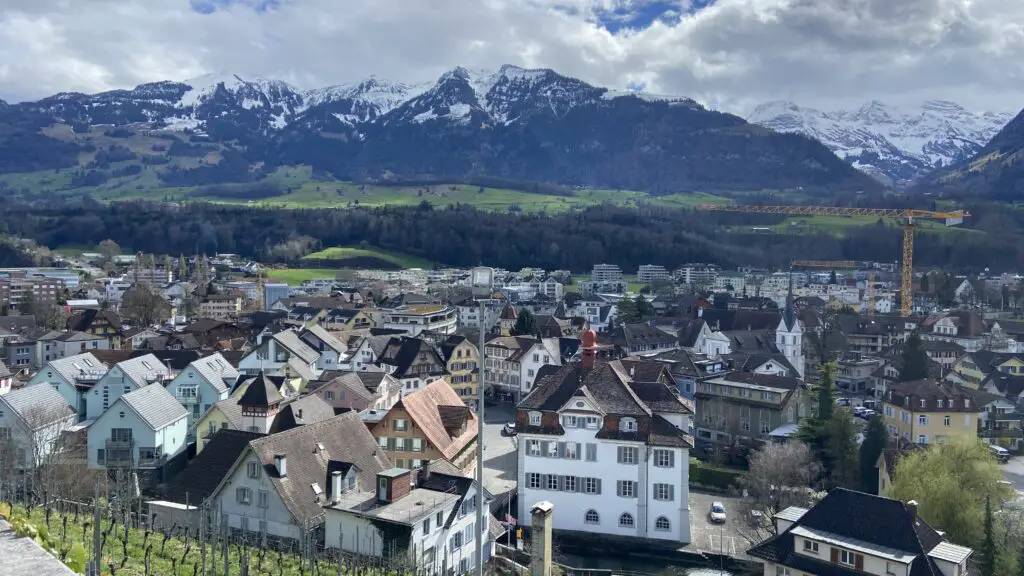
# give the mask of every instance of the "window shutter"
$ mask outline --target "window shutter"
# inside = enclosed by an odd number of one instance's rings
[[[549,451],[550,441],[541,441],[541,455],[545,457],[549,457]]]
[[[670,484],[668,486],[668,496],[669,501],[674,501],[674,485]]]
[[[597,490],[596,494],[600,495],[602,491],[601,488],[602,484],[602,480],[598,477],[596,486]]]
[[[669,457],[668,458],[668,467],[674,467],[674,459],[675,453],[672,451],[667,451]]]
[[[556,446],[556,457],[560,458],[564,457],[566,452],[565,449],[565,442],[558,442]]]
[[[546,474],[539,474],[541,483],[540,485],[540,489],[546,490],[548,487],[548,475]]]
[[[620,447],[617,448],[617,463],[623,463],[623,454],[624,448],[620,446]]]
[[[858,571],[863,571],[864,557],[860,554],[855,554],[855,569]]]
[[[563,475],[559,475],[558,477],[558,481],[557,488],[560,492],[565,490],[565,476]]]
[[[839,551],[837,548],[833,547],[830,550],[830,561],[833,563],[838,563],[839,561]]]
[[[587,443],[586,446],[586,453],[587,451],[586,457],[587,461],[597,461],[597,445],[594,443]]]

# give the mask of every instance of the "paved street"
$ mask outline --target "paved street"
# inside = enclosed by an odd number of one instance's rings
[[[1000,466],[1002,467],[1007,480],[1013,484],[1015,489],[1019,492],[1024,492],[1024,457],[1017,456],[1010,459],[1008,463]]]
[[[691,525],[691,546],[701,551],[717,554],[721,552],[734,556],[743,556],[749,545],[741,530],[741,507],[739,503],[739,499],[716,494],[691,491],[689,496]],[[711,504],[716,501],[721,502],[726,510],[727,522],[723,524],[714,524],[710,522],[709,515]]]
[[[484,483],[487,490],[497,497],[517,488],[517,446],[515,438],[502,436],[501,431],[505,423],[514,420],[515,414],[514,408],[508,407],[485,407],[484,415],[485,427],[483,443],[484,449]]]

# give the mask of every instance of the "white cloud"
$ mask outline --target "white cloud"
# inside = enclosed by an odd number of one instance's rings
[[[691,13],[694,0],[668,0],[659,3],[683,15],[678,19],[660,19],[641,30],[623,29],[613,34],[599,24],[611,9],[651,9],[649,0],[345,0],[279,0],[263,11],[259,0],[205,2],[220,7],[210,14],[198,14],[187,0],[6,0],[0,15],[0,98],[16,101],[72,90],[91,92],[165,79],[183,79],[216,70],[278,77],[306,87],[354,81],[371,74],[407,81],[430,80],[456,65],[493,69],[503,63],[546,67],[599,84],[621,89],[642,82],[648,91],[689,95],[727,110],[744,111],[760,101],[783,98],[811,104],[939,98],[956,100],[970,108],[1016,109],[1024,105],[1019,89],[1024,83],[1024,3],[1020,0],[721,0]]]

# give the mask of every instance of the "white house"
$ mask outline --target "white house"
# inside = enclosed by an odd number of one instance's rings
[[[320,370],[338,370],[340,360],[346,356],[348,351],[348,346],[320,325],[315,323],[299,332],[299,339],[319,353],[315,366]]]
[[[543,366],[561,366],[561,358],[558,338],[539,338],[528,336],[501,336],[492,339],[485,344],[485,357],[488,369],[485,374],[485,385],[496,393],[508,395],[516,401],[531,390],[537,375]]]
[[[687,543],[691,541],[688,496],[688,462],[693,440],[688,433],[692,425],[693,404],[682,398],[670,383],[636,381],[621,361],[601,362],[596,361],[596,335],[589,330],[583,334],[582,362],[565,365],[543,378],[517,407],[519,523],[530,525],[529,506],[539,501],[550,501],[560,513],[554,515],[554,530],[612,535]]]
[[[15,468],[34,468],[43,464],[52,453],[61,434],[76,423],[76,413],[55,388],[48,386],[31,386],[22,388],[0,396],[0,471],[11,465]]]
[[[110,368],[84,395],[86,407],[85,414],[80,414],[82,418],[92,419],[97,417],[105,411],[122,395],[149,385],[153,383],[165,384],[173,378],[170,369],[166,366],[152,354],[147,355],[123,361]]]
[[[374,315],[377,328],[403,330],[411,336],[416,336],[424,330],[432,331],[441,334],[451,334],[455,332],[458,321],[456,309],[452,306],[435,304],[410,304],[387,308],[381,308]]]
[[[161,384],[155,384],[142,387],[119,396],[93,423],[88,429],[88,464],[90,468],[123,469],[152,472],[157,472],[153,479],[160,478],[160,472],[167,463],[183,454],[187,440],[187,412]]]
[[[231,388],[239,376],[238,372],[220,353],[216,353],[192,362],[167,385],[166,389],[188,412],[188,428],[190,436],[194,434],[194,428],[199,419],[214,403],[227,398]]]
[[[491,545],[487,523],[490,514],[485,508],[484,523],[480,530],[475,530],[478,485],[473,479],[463,476],[448,463],[441,461],[413,471],[397,467],[377,473],[375,485],[364,488],[352,482],[332,481],[329,503],[326,508],[325,543],[327,547],[366,557],[390,558],[391,562],[405,561],[408,565],[432,574],[467,573],[473,569],[476,538],[484,538],[485,560],[489,555]],[[444,468],[446,472],[434,471],[435,467]],[[485,507],[490,498],[485,492]]]
[[[776,346],[789,362],[797,371],[796,377],[804,379],[806,361],[803,346],[804,327],[802,321],[797,317],[792,302],[793,298],[791,292],[776,331]]]
[[[376,475],[391,465],[356,412],[348,412],[327,420],[252,440],[211,495],[213,508],[220,511],[220,520],[233,530],[264,537],[298,542],[306,531],[323,525],[324,516],[323,506],[328,504],[330,481],[339,470],[346,487],[351,481],[360,489],[372,489],[376,482]]]
[[[79,420],[85,419],[87,410],[85,397],[88,392],[108,371],[108,367],[97,359],[90,352],[74,356],[50,361],[28,382],[27,386],[31,386],[45,383],[55,388],[70,406],[78,412]]]
[[[265,370],[269,372],[278,370],[291,363],[294,373],[318,375],[323,371],[316,366],[320,354],[300,339],[298,333],[288,330],[276,333],[271,338],[263,338],[259,345],[247,354],[239,363],[238,369],[240,373],[248,375],[255,375]]]
[[[57,359],[64,358],[96,350],[110,350],[110,340],[103,336],[73,331],[68,332],[62,331],[52,331],[39,338],[36,343],[37,355],[42,363]]]

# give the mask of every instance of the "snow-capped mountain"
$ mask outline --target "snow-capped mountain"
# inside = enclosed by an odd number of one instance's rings
[[[912,108],[901,108],[875,101],[869,102],[855,110],[824,111],[783,101],[771,102],[758,106],[748,118],[749,122],[759,124],[780,132],[800,133],[819,140],[839,156],[886,183],[901,187],[908,185],[933,170],[969,158],[979,150],[1012,118],[1013,114],[992,112],[974,113],[953,102],[933,100]]]

